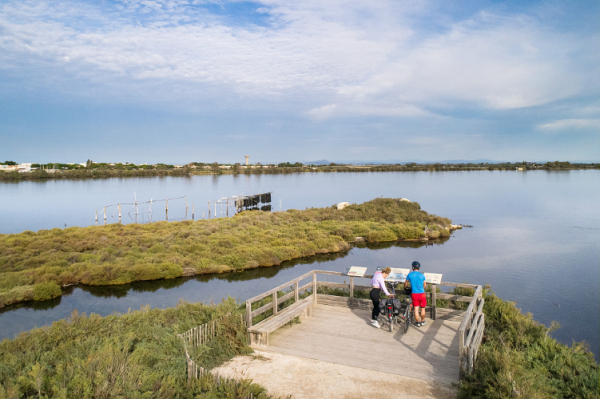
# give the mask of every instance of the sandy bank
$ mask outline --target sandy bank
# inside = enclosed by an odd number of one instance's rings
[[[309,359],[257,350],[253,355],[236,357],[229,362],[214,370],[214,373],[224,377],[237,378],[248,378],[265,387],[270,394],[286,398],[289,394],[294,399],[309,399],[320,398],[351,399],[384,397],[391,398],[430,398],[443,399],[456,398],[456,389],[447,385],[434,384],[411,378],[369,370]]]

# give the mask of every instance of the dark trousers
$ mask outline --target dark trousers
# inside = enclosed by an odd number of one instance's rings
[[[380,308],[379,310],[380,296],[381,289],[375,288],[373,288],[370,292],[370,297],[373,303],[372,320],[377,320],[379,314]]]

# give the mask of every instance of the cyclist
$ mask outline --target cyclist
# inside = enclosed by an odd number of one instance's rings
[[[414,311],[414,315],[417,327],[420,327],[426,324],[425,317],[426,300],[425,287],[426,287],[425,276],[419,272],[420,267],[420,263],[415,260],[412,264],[412,272],[409,273],[403,286],[407,289],[409,282],[412,289],[411,297]],[[420,316],[419,313],[419,308],[420,310]]]
[[[370,297],[373,303],[372,319],[371,324],[376,328],[381,328],[377,320],[380,310],[379,306],[380,298],[380,293],[382,289],[388,297],[393,298],[395,295],[390,294],[386,288],[385,282],[385,278],[387,278],[391,272],[391,267],[387,267],[381,271],[376,271],[372,279],[371,286],[372,284],[372,289],[370,292]]]

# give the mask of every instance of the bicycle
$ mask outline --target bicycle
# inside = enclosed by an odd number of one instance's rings
[[[383,306],[381,308],[380,313],[385,315],[388,319],[388,323],[390,332],[393,332],[394,324],[397,324],[397,317],[400,313],[401,307],[400,301],[393,297],[382,301]],[[395,297],[395,287],[400,282],[394,282],[386,281],[386,283],[391,289],[391,294]]]
[[[405,305],[406,307],[404,312],[402,316],[402,320],[404,324],[404,332],[406,333],[410,324],[412,321],[412,314],[411,310],[412,306],[412,301],[410,297],[411,296],[404,298]]]
[[[410,324],[411,324],[412,320],[412,300],[411,295],[412,291],[412,287],[409,286],[404,288],[404,294],[408,296],[404,298],[404,302],[406,307],[402,316],[402,317],[404,324],[404,332],[406,333]]]

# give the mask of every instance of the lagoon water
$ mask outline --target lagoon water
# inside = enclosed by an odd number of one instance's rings
[[[189,301],[218,301],[228,296],[243,300],[313,269],[344,271],[350,265],[367,266],[371,271],[378,266],[407,267],[414,259],[421,262],[423,271],[442,273],[444,281],[490,284],[494,292],[504,299],[515,301],[522,312],[531,312],[536,320],[547,325],[554,319],[562,326],[551,335],[566,344],[585,339],[598,360],[600,345],[600,170],[554,172],[540,171],[519,172],[515,171],[341,173],[312,173],[285,175],[237,175],[61,181],[0,183],[0,233],[7,234],[31,230],[95,225],[94,212],[109,204],[133,202],[135,193],[139,201],[187,196],[189,210],[186,216],[184,200],[169,201],[169,220],[191,219],[193,203],[197,220],[208,214],[207,201],[234,195],[273,192],[273,210],[327,206],[344,201],[360,203],[377,197],[403,197],[419,202],[425,211],[451,218],[454,223],[474,226],[454,232],[449,240],[434,245],[416,247],[402,244],[390,244],[356,247],[347,253],[286,262],[279,267],[251,270],[246,272],[153,282],[143,282],[117,287],[75,287],[62,297],[52,301],[14,305],[0,310],[0,338],[11,338],[20,332],[69,316],[73,310],[104,315],[138,309],[147,303],[152,307],[171,307],[181,299]],[[140,207],[137,222],[164,220],[164,202],[154,204],[152,215],[146,206]],[[123,206],[123,224],[136,221],[130,206]],[[108,223],[118,222],[114,207],[108,210]],[[217,216],[226,209],[217,206]]]

